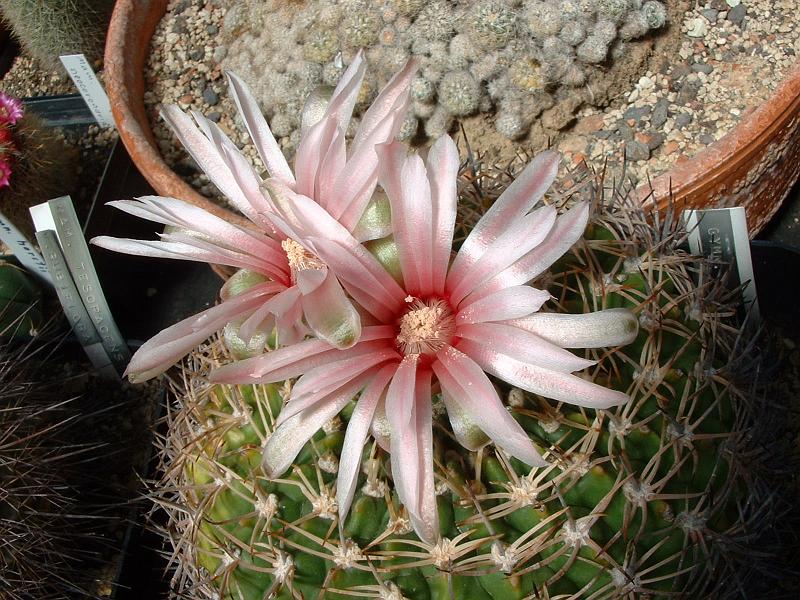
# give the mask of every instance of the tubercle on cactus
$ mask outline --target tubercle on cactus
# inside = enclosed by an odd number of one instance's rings
[[[615,409],[598,411],[558,405],[517,389],[507,390],[509,409],[552,463],[533,471],[492,446],[468,453],[455,443],[448,423],[435,420],[436,487],[442,538],[433,546],[417,540],[393,490],[388,458],[376,443],[366,444],[356,497],[347,522],[338,523],[334,484],[337,458],[352,405],[317,433],[286,476],[270,482],[259,470],[260,452],[292,385],[208,386],[205,377],[211,368],[230,359],[217,341],[197,350],[185,364],[162,449],[165,478],[160,487],[164,506],[180,506],[172,520],[180,583],[210,598],[333,597],[522,599],[534,594],[575,599],[647,594],[663,598],[681,592],[692,598],[724,593],[745,570],[728,549],[748,542],[748,527],[770,523],[766,506],[778,502],[760,466],[747,460],[752,450],[748,433],[756,420],[754,399],[733,383],[734,329],[718,304],[721,290],[712,285],[694,286],[692,273],[704,266],[675,247],[680,232],[648,223],[641,212],[611,199],[597,200],[600,212],[586,233],[586,240],[553,267],[547,280],[560,311],[575,312],[629,306],[639,315],[640,335],[629,348],[586,351],[598,363],[590,377],[633,395],[633,402]],[[460,229],[468,230],[486,205],[508,182],[506,171],[489,168],[476,171],[462,190]],[[597,189],[589,180],[561,196],[593,197]]]
[[[416,87],[413,115],[421,129],[432,139],[451,130],[457,118],[496,110],[504,117],[497,121],[499,133],[515,139],[529,132],[532,120],[567,92],[591,104],[593,100],[583,89],[586,84],[608,76],[605,70],[617,60],[612,54],[621,42],[635,41],[652,32],[660,32],[666,24],[667,12],[661,0],[637,4],[622,0],[504,0],[455,2],[440,0],[431,3],[382,1],[366,5],[363,0],[311,0],[304,9],[291,6],[291,15],[278,3],[246,3],[234,9],[254,23],[264,23],[253,33],[269,45],[273,62],[267,66],[264,56],[245,53],[238,59],[229,54],[226,65],[254,83],[258,97],[280,132],[289,131],[279,137],[290,153],[294,148],[289,116],[319,84],[334,85],[341,70],[335,66],[338,60],[348,63],[357,47],[363,44],[379,85],[387,81],[391,73],[411,55],[421,60],[421,80]],[[535,62],[546,75],[539,86],[509,84],[504,75],[510,65]],[[503,107],[521,94],[525,104],[535,104],[538,108],[533,117]],[[292,64],[305,61],[322,66],[322,71],[306,78]],[[230,30],[237,33],[240,27],[238,18]],[[549,103],[540,99],[541,94],[547,95]]]

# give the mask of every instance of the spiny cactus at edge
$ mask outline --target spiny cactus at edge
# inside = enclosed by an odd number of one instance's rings
[[[90,61],[96,61],[102,58],[107,23],[114,4],[113,0],[0,0],[0,13],[27,51],[44,65],[50,68],[56,68],[60,65],[59,56],[65,54],[84,53]]]

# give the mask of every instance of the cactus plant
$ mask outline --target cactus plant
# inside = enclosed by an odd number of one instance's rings
[[[78,153],[76,149],[68,147],[56,130],[44,126],[37,116],[28,112],[12,125],[7,125],[0,120],[0,134],[4,139],[0,141],[0,171],[5,164],[10,166],[5,178],[6,185],[0,188],[0,211],[24,234],[33,239],[33,225],[28,211],[29,207],[48,200],[54,197],[71,193],[77,181],[77,165]]]
[[[378,85],[387,82],[392,73],[411,55],[421,61],[420,80],[415,85],[413,115],[430,138],[435,139],[452,127],[456,119],[479,113],[499,113],[495,128],[505,136],[516,139],[527,133],[537,116],[566,95],[580,99],[574,105],[602,103],[609,78],[607,70],[621,61],[612,57],[612,50],[620,56],[620,43],[635,43],[649,33],[663,31],[667,21],[666,5],[658,0],[643,3],[624,0],[475,0],[419,2],[392,0],[311,0],[303,4],[255,0],[235,4],[236,14],[245,13],[253,27],[243,36],[238,19],[225,36],[240,36],[229,49],[224,65],[250,81],[276,132],[280,130],[279,141],[289,153],[297,147],[298,136],[286,131],[291,117],[317,85],[333,85],[359,46],[364,46]],[[529,78],[505,78],[506,71],[517,64],[538,64],[542,74],[532,89]],[[299,76],[303,62],[323,67],[309,77]],[[508,108],[512,102],[535,109]],[[268,65],[265,57],[275,57]]]
[[[696,285],[692,274],[705,272],[704,263],[678,249],[681,231],[647,221],[644,214],[616,197],[596,202],[597,211],[581,243],[554,265],[542,281],[563,310],[571,313],[628,307],[637,313],[641,329],[632,345],[612,351],[586,351],[597,363],[590,373],[595,381],[631,395],[629,404],[605,410],[569,407],[514,388],[504,388],[509,411],[550,460],[549,466],[531,469],[493,445],[466,453],[438,402],[434,402],[434,460],[440,537],[433,543],[418,539],[394,487],[390,460],[379,441],[367,444],[349,517],[340,522],[335,485],[346,422],[354,414],[352,402],[305,446],[286,475],[270,481],[261,470],[262,453],[293,384],[209,385],[209,371],[232,361],[225,344],[215,340],[192,353],[175,383],[175,398],[162,442],[163,480],[155,492],[170,515],[167,531],[178,559],[175,588],[194,597],[234,599],[289,598],[475,599],[500,600],[517,598],[720,597],[741,583],[741,561],[754,561],[746,551],[754,520],[767,527],[776,519],[777,488],[765,485],[753,447],[757,401],[736,384],[735,328],[729,320],[722,292],[713,282]],[[462,240],[475,218],[509,182],[508,171],[472,167],[462,195],[462,215],[456,238]],[[596,186],[573,186],[572,193],[593,198]],[[539,313],[543,333],[561,316]]]
[[[0,13],[27,51],[44,65],[50,68],[59,68],[59,56],[66,54],[83,53],[93,62],[102,58],[106,25],[114,4],[112,0],[0,0]]]

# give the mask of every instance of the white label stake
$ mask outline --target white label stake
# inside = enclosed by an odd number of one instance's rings
[[[61,61],[96,120],[101,127],[114,127],[114,122],[109,100],[107,96],[91,66],[83,54],[59,56]]]
[[[0,212],[0,238],[12,251],[23,266],[41,282],[53,288],[53,281],[46,264],[40,253],[36,250],[34,246],[19,230],[16,226],[12,223]]]

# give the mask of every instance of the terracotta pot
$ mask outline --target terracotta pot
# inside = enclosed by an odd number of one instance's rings
[[[741,123],[723,138],[653,181],[651,186],[641,186],[637,193],[644,203],[665,207],[671,198],[678,207],[745,206],[751,233],[755,235],[778,209],[800,174],[800,61],[782,85],[767,102],[742,118]],[[160,155],[145,113],[143,72],[151,38],[158,22],[166,11],[167,0],[117,0],[109,31],[105,59],[106,84],[121,138],[136,165],[159,194],[186,200],[234,222],[245,223],[242,217],[216,205],[196,192],[169,168]]]

